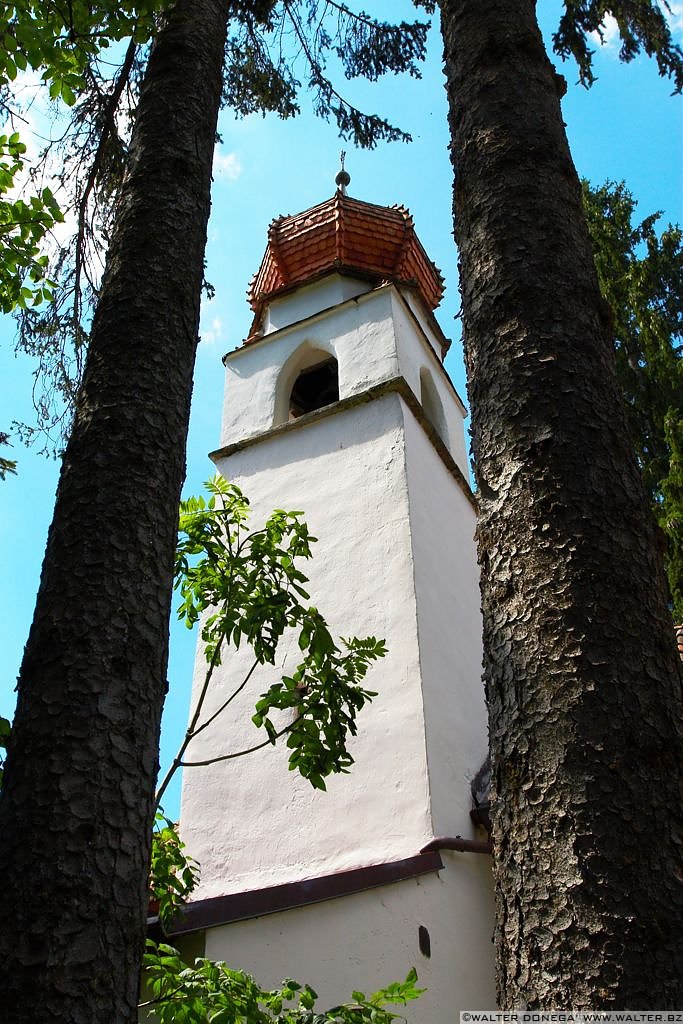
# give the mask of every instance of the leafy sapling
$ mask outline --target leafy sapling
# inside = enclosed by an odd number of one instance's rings
[[[176,564],[176,586],[182,597],[179,615],[191,629],[199,620],[207,665],[204,681],[186,736],[158,794],[160,799],[176,769],[244,756],[287,735],[290,770],[296,770],[316,788],[325,789],[324,777],[335,772],[347,772],[353,761],[346,739],[356,733],[356,715],[377,694],[364,688],[363,681],[371,663],[386,654],[385,643],[373,637],[335,641],[319,609],[308,605],[307,578],[298,567],[298,560],[311,557],[312,538],[300,512],[274,511],[261,530],[248,532],[249,502],[237,487],[217,476],[207,483],[210,499],[191,498],[181,504],[179,543]],[[162,1024],[309,1024],[385,1024],[406,1019],[395,1010],[421,995],[414,968],[405,979],[369,995],[353,991],[352,1001],[322,1012],[316,1009],[317,993],[310,987],[287,978],[279,989],[264,990],[247,973],[201,957],[190,968],[171,945],[149,941],[144,963],[146,989],[150,998],[141,1004]],[[296,630],[302,660],[291,675],[270,686],[258,699],[252,721],[268,735],[264,742],[200,762],[184,759],[191,740],[221,715],[248,683],[258,666],[274,663],[279,643],[287,630]],[[159,811],[153,836],[150,889],[163,930],[167,930],[198,881],[198,866],[186,853],[175,826]],[[251,646],[255,658],[243,680],[215,712],[202,716],[214,671],[229,646],[237,648],[245,642]],[[269,716],[275,711],[293,712],[293,720],[278,730]]]
[[[264,990],[245,972],[228,968],[225,963],[199,958],[192,969],[185,964],[172,946],[151,944],[145,959],[147,988],[152,997],[141,1006],[149,1007],[159,1024],[208,1024],[296,1024],[389,1024],[406,1018],[395,1009],[419,997],[424,990],[416,987],[417,975],[413,967],[403,982],[396,982],[366,997],[362,992],[354,992],[351,1001],[324,1011],[315,1009],[318,996],[314,990],[291,979],[285,979],[280,989]]]
[[[150,868],[150,902],[156,907],[159,921],[164,932],[168,930],[173,920],[188,900],[199,881],[199,866],[195,860],[185,852],[185,845],[180,838],[176,825],[162,813],[157,811],[153,833]]]
[[[181,504],[175,587],[183,598],[177,613],[190,629],[200,620],[207,670],[184,741],[157,793],[160,800],[177,768],[204,765],[244,756],[287,736],[290,770],[296,770],[316,788],[324,789],[327,775],[347,771],[354,762],[346,741],[357,732],[356,716],[376,694],[362,685],[370,664],[386,654],[385,642],[374,637],[343,639],[337,644],[319,610],[308,604],[307,580],[298,563],[311,557],[312,538],[300,512],[274,511],[260,530],[248,531],[249,503],[238,487],[217,476],[206,483],[210,498],[192,497]],[[201,761],[185,758],[191,740],[223,713],[249,682],[258,665],[273,664],[280,641],[287,630],[296,630],[302,659],[294,671],[262,692],[251,721],[267,734],[262,742]],[[237,648],[246,643],[253,649],[253,663],[238,686],[212,715],[204,715],[207,694],[215,670],[229,645]],[[272,712],[293,711],[292,720],[279,728],[272,722]]]

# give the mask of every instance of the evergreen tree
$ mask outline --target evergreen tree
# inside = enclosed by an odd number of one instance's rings
[[[660,527],[666,535],[667,548],[665,559],[675,623],[683,623],[683,482],[682,478],[683,410],[683,235],[679,227],[670,225],[658,235],[656,227],[660,214],[653,214],[634,226],[635,200],[623,182],[592,188],[585,179],[582,184],[584,206],[591,236],[601,291],[612,311],[618,377],[626,399],[629,424],[645,486]]]
[[[71,333],[81,331],[82,224],[90,197],[116,197],[105,275],[98,294],[71,434],[66,448],[35,613],[19,678],[17,710],[9,747],[0,806],[0,864],[6,896],[0,934],[3,1010],[12,1022],[58,1021],[87,1024],[135,1021],[147,902],[147,880],[161,711],[166,687],[167,640],[177,521],[196,344],[217,117],[222,95],[240,109],[275,109],[284,116],[295,112],[298,83],[291,77],[287,59],[270,59],[265,44],[286,17],[304,48],[318,112],[336,118],[342,133],[365,145],[399,134],[380,118],[367,117],[347,105],[324,75],[324,52],[337,50],[349,75],[412,69],[424,49],[424,25],[386,26],[351,14],[343,4],[264,0],[179,0],[165,12],[153,43],[139,93],[132,139],[125,153],[114,146],[112,97],[120,97],[135,66],[135,33],[120,73],[109,91],[99,90],[93,116],[97,130],[79,202],[79,232],[71,270]],[[339,16],[330,34],[319,21],[318,9]],[[88,98],[88,73],[84,74],[83,99]],[[106,161],[113,149],[122,159]],[[103,0],[105,12],[119,8]]]
[[[548,59],[537,23],[534,0],[440,0],[454,170],[454,224],[460,256],[464,338],[479,507],[478,544],[484,624],[484,666],[491,746],[497,973],[500,1005],[507,1009],[680,1007],[683,1002],[683,957],[678,924],[683,914],[680,853],[683,844],[681,663],[675,648],[656,529],[633,450],[616,371],[611,312],[600,292],[578,181],[567,143],[559,101],[567,87]],[[612,12],[622,34],[622,59],[631,60],[641,47],[682,87],[683,61],[658,4],[568,0],[554,42],[556,53],[576,56],[585,85],[592,80],[588,35]]]

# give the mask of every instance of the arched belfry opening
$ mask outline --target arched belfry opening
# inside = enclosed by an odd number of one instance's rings
[[[448,446],[448,434],[442,402],[429,370],[424,367],[420,371],[420,399],[424,414],[435,429],[444,443]]]
[[[314,411],[339,400],[339,389],[338,366],[336,357],[327,355],[322,360],[301,370],[295,380],[289,396],[288,419],[294,420],[307,413]]]
[[[295,420],[306,414],[322,408],[339,400],[339,373],[337,360],[333,353],[305,342],[287,360],[280,373],[276,393],[274,426]]]

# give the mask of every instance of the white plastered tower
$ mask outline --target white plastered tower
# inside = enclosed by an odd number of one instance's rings
[[[221,448],[212,455],[219,472],[245,490],[258,526],[273,508],[301,509],[317,542],[305,568],[312,598],[337,636],[373,634],[386,639],[389,655],[371,667],[366,684],[379,695],[362,711],[351,747],[355,762],[350,774],[330,777],[324,794],[287,769],[287,748],[271,746],[245,758],[184,770],[181,827],[188,850],[201,863],[202,881],[179,933],[203,935],[205,955],[245,968],[269,986],[288,976],[309,982],[320,994],[322,1007],[404,976],[413,964],[429,992],[408,1010],[413,1024],[451,1024],[459,1010],[495,1006],[491,939],[493,919],[489,856],[468,852],[420,852],[438,836],[486,838],[472,826],[470,783],[485,758],[487,743],[481,675],[481,635],[472,496],[467,481],[462,404],[441,364],[448,345],[432,313],[441,296],[441,278],[419,243],[408,211],[362,203],[338,191],[332,199],[301,214],[272,222],[264,261],[249,290],[256,318],[248,341],[226,357],[226,383]],[[256,744],[262,737],[250,720],[257,697],[300,660],[295,638],[283,644],[276,666],[260,669],[224,715],[192,741],[186,759],[202,761]],[[235,690],[252,665],[248,649],[228,654],[212,683],[207,717]],[[206,662],[198,656],[193,697],[203,683]]]

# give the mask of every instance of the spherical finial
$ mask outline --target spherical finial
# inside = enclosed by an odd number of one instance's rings
[[[341,164],[341,168],[335,178],[335,183],[343,195],[346,194],[346,188],[349,184],[351,179],[350,176],[344,167],[344,162],[346,154],[342,149],[340,154]]]
[[[335,178],[335,182],[339,188],[340,187],[342,191],[345,191],[346,185],[347,187],[351,180],[350,176],[346,170],[342,169],[337,174]]]

